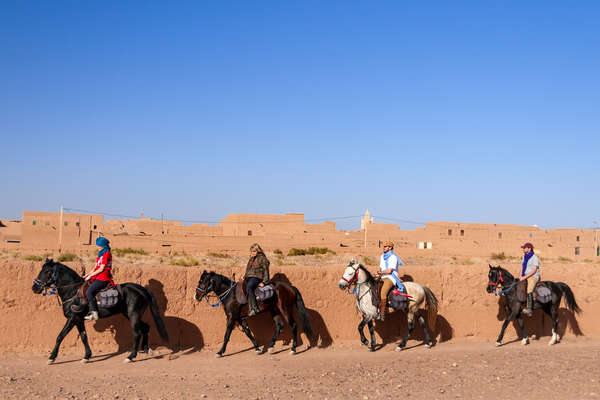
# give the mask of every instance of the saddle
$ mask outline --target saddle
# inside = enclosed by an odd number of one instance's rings
[[[268,284],[261,287],[260,286],[255,289],[254,293],[258,302],[262,302],[274,296],[275,292],[275,288],[272,284]],[[245,284],[245,279],[237,283],[235,288],[234,288],[236,299],[239,304],[247,304],[248,302],[246,289]]]
[[[534,289],[533,294],[534,301],[538,301],[540,303],[546,303],[551,301],[551,297],[552,293],[548,287],[544,285],[542,281],[538,281]],[[517,299],[522,303],[526,303],[527,299],[527,281],[525,280],[518,283],[516,290]]]
[[[111,286],[110,285],[97,293],[95,297],[99,308],[110,308],[116,306],[122,298],[122,289],[121,285]],[[78,301],[74,304],[71,305],[71,311],[78,313],[82,312],[88,304],[86,294],[90,284],[86,281],[77,291],[75,296]]]

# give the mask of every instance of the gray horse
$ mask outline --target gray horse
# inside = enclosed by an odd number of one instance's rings
[[[373,319],[377,316],[378,310],[373,304],[372,299],[372,294],[377,283],[368,270],[354,260],[351,260],[349,264],[345,269],[341,279],[338,284],[340,289],[345,290],[354,285],[358,311],[362,313],[363,317],[362,321],[358,324],[358,330],[361,338],[361,342],[368,347],[369,351],[375,351],[375,340],[373,324]],[[408,330],[402,341],[396,346],[396,351],[401,351],[406,345],[408,339],[415,326],[414,322],[415,315],[421,306],[425,303],[425,307],[428,313],[427,324],[422,315],[418,316],[417,320],[424,330],[425,336],[425,345],[428,349],[432,346],[430,332],[435,330],[435,325],[437,314],[438,301],[433,293],[428,287],[412,282],[404,282],[406,289],[409,302],[407,312]],[[371,338],[370,346],[363,332],[365,324],[368,325]]]

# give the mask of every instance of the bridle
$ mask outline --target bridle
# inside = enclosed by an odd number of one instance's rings
[[[360,264],[354,263],[348,266],[352,268],[353,268],[354,272],[351,278],[347,279],[343,276],[342,275],[342,280],[348,283],[347,290],[348,294],[353,294],[356,292],[358,285],[359,287],[358,278],[358,272],[360,268]],[[355,285],[354,289],[352,291],[350,290],[353,284]]]
[[[201,301],[203,297],[211,307],[218,307],[228,296],[232,291],[232,289],[238,284],[231,281],[230,287],[225,292],[220,295],[217,294],[214,289],[213,281],[211,278],[209,287],[203,288],[197,285],[196,291],[199,291],[201,295],[200,299],[197,299],[197,301]],[[212,290],[218,298],[217,302],[213,304],[210,303],[209,298],[209,294]]]
[[[33,280],[34,284],[42,288],[43,292],[43,296],[56,294],[56,290],[57,288],[56,284],[58,280],[57,264],[53,264],[53,271],[51,276],[48,281],[44,282],[36,278]]]
[[[488,282],[488,285],[494,287],[494,292],[495,296],[499,296],[504,294],[508,292],[519,283],[518,279],[511,284],[507,286],[505,286],[504,278],[503,278],[501,269],[497,269],[498,275],[498,279],[494,282]],[[503,288],[502,290],[498,291],[498,289],[501,285]]]

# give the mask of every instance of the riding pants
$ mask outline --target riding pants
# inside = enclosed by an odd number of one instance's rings
[[[387,297],[390,290],[395,286],[394,282],[390,279],[383,279],[383,286],[382,286],[380,298],[381,298],[382,309],[384,310],[383,305],[387,303]]]
[[[98,292],[105,288],[110,282],[110,281],[95,280],[93,283],[91,283],[86,292],[86,296],[90,307],[90,311],[98,311],[98,307],[97,302],[95,296]]]
[[[527,283],[527,294],[533,293],[535,287],[539,280],[539,279],[537,276],[533,275],[526,279]]]
[[[259,278],[253,277],[247,278],[246,289],[248,295],[252,294],[253,296],[255,288],[260,284],[261,280]]]

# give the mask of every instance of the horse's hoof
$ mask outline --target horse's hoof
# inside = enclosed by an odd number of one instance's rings
[[[123,360],[123,363],[128,364],[126,363],[130,363],[133,361],[129,358],[127,358]]]
[[[496,343],[495,341],[495,346],[498,347],[502,346],[502,343],[497,341]]]
[[[85,364],[89,362],[89,359],[88,358],[84,358],[80,360],[81,365],[82,364]]]
[[[523,345],[527,345],[529,344],[529,340],[528,338],[524,338],[523,340],[522,338],[521,344]]]
[[[270,347],[268,350],[269,355],[270,354],[274,354],[275,352],[274,347]]]
[[[403,350],[404,348],[400,346],[397,346],[395,349],[396,352],[399,352]]]
[[[425,344],[425,348],[427,349],[431,349],[432,345],[430,344]]]
[[[220,353],[216,353],[215,356],[215,358],[220,358],[224,356]]]
[[[149,348],[149,349],[146,350],[145,353],[150,356],[154,355],[153,354],[153,350]]]
[[[47,364],[48,365],[50,365],[54,363],[55,361],[55,359],[48,359]]]
[[[557,342],[553,337],[548,344],[550,346],[551,346],[557,343]]]
[[[262,352],[260,349],[255,349],[255,354],[259,355],[263,353]]]
[[[291,350],[290,353],[290,355],[296,355],[297,354],[295,350]]]

